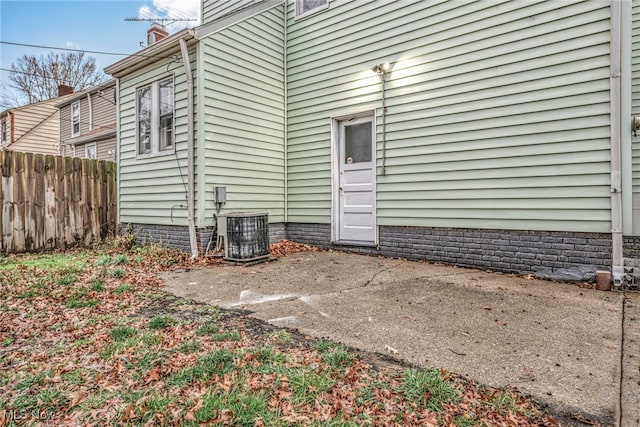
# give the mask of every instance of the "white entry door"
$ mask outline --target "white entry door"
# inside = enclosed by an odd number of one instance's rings
[[[373,115],[345,120],[340,120],[337,124],[338,132],[337,151],[338,155],[337,164],[337,190],[338,211],[333,219],[338,222],[336,229],[338,241],[343,243],[362,244],[374,244],[376,240],[375,195],[375,133]]]

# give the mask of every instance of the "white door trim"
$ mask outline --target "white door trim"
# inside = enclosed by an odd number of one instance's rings
[[[364,117],[371,117],[373,133],[372,138],[372,145],[373,179],[372,181],[373,193],[374,240],[373,244],[378,246],[377,207],[377,191],[376,187],[377,175],[377,138],[376,115],[375,110],[368,110],[332,117],[331,120],[331,239],[332,243],[345,243],[339,241],[340,213],[340,199],[339,195],[340,187],[340,150],[339,141],[340,135],[339,122]],[[367,244],[363,242],[363,247]]]

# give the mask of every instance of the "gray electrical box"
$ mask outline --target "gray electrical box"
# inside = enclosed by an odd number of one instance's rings
[[[215,187],[214,188],[214,199],[215,203],[220,203],[218,204],[226,203],[226,187],[224,186],[217,186]]]

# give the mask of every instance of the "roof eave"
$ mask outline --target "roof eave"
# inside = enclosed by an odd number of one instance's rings
[[[116,135],[116,130],[115,128],[109,129],[99,133],[82,137],[83,136],[68,139],[63,142],[63,144],[68,145],[73,145],[84,144],[90,142],[98,141],[103,140]]]
[[[112,78],[101,84],[91,87],[79,92],[74,93],[71,97],[65,100],[60,102],[55,105],[58,109],[72,103],[78,99],[83,97],[88,93],[93,93],[109,87],[111,86],[115,86],[116,79]]]
[[[119,61],[104,68],[104,72],[116,78],[125,76],[141,68],[145,67],[158,61],[159,57],[168,57],[175,54],[179,54],[180,50],[179,43],[179,39],[184,39],[190,45],[195,44],[196,40],[192,29],[184,29],[154,44],[126,57]]]

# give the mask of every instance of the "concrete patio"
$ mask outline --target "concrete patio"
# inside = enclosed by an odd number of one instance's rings
[[[444,368],[492,386],[515,386],[545,406],[566,425],[583,425],[580,419],[607,425],[640,426],[640,295],[636,293],[602,292],[583,286],[447,266],[335,252],[303,252],[265,263],[249,266],[224,266],[186,271],[173,271],[164,276],[167,290],[177,295],[227,308],[249,310],[252,316],[283,327],[294,328],[313,336],[329,338],[366,351],[388,353],[397,358],[417,365]]]

